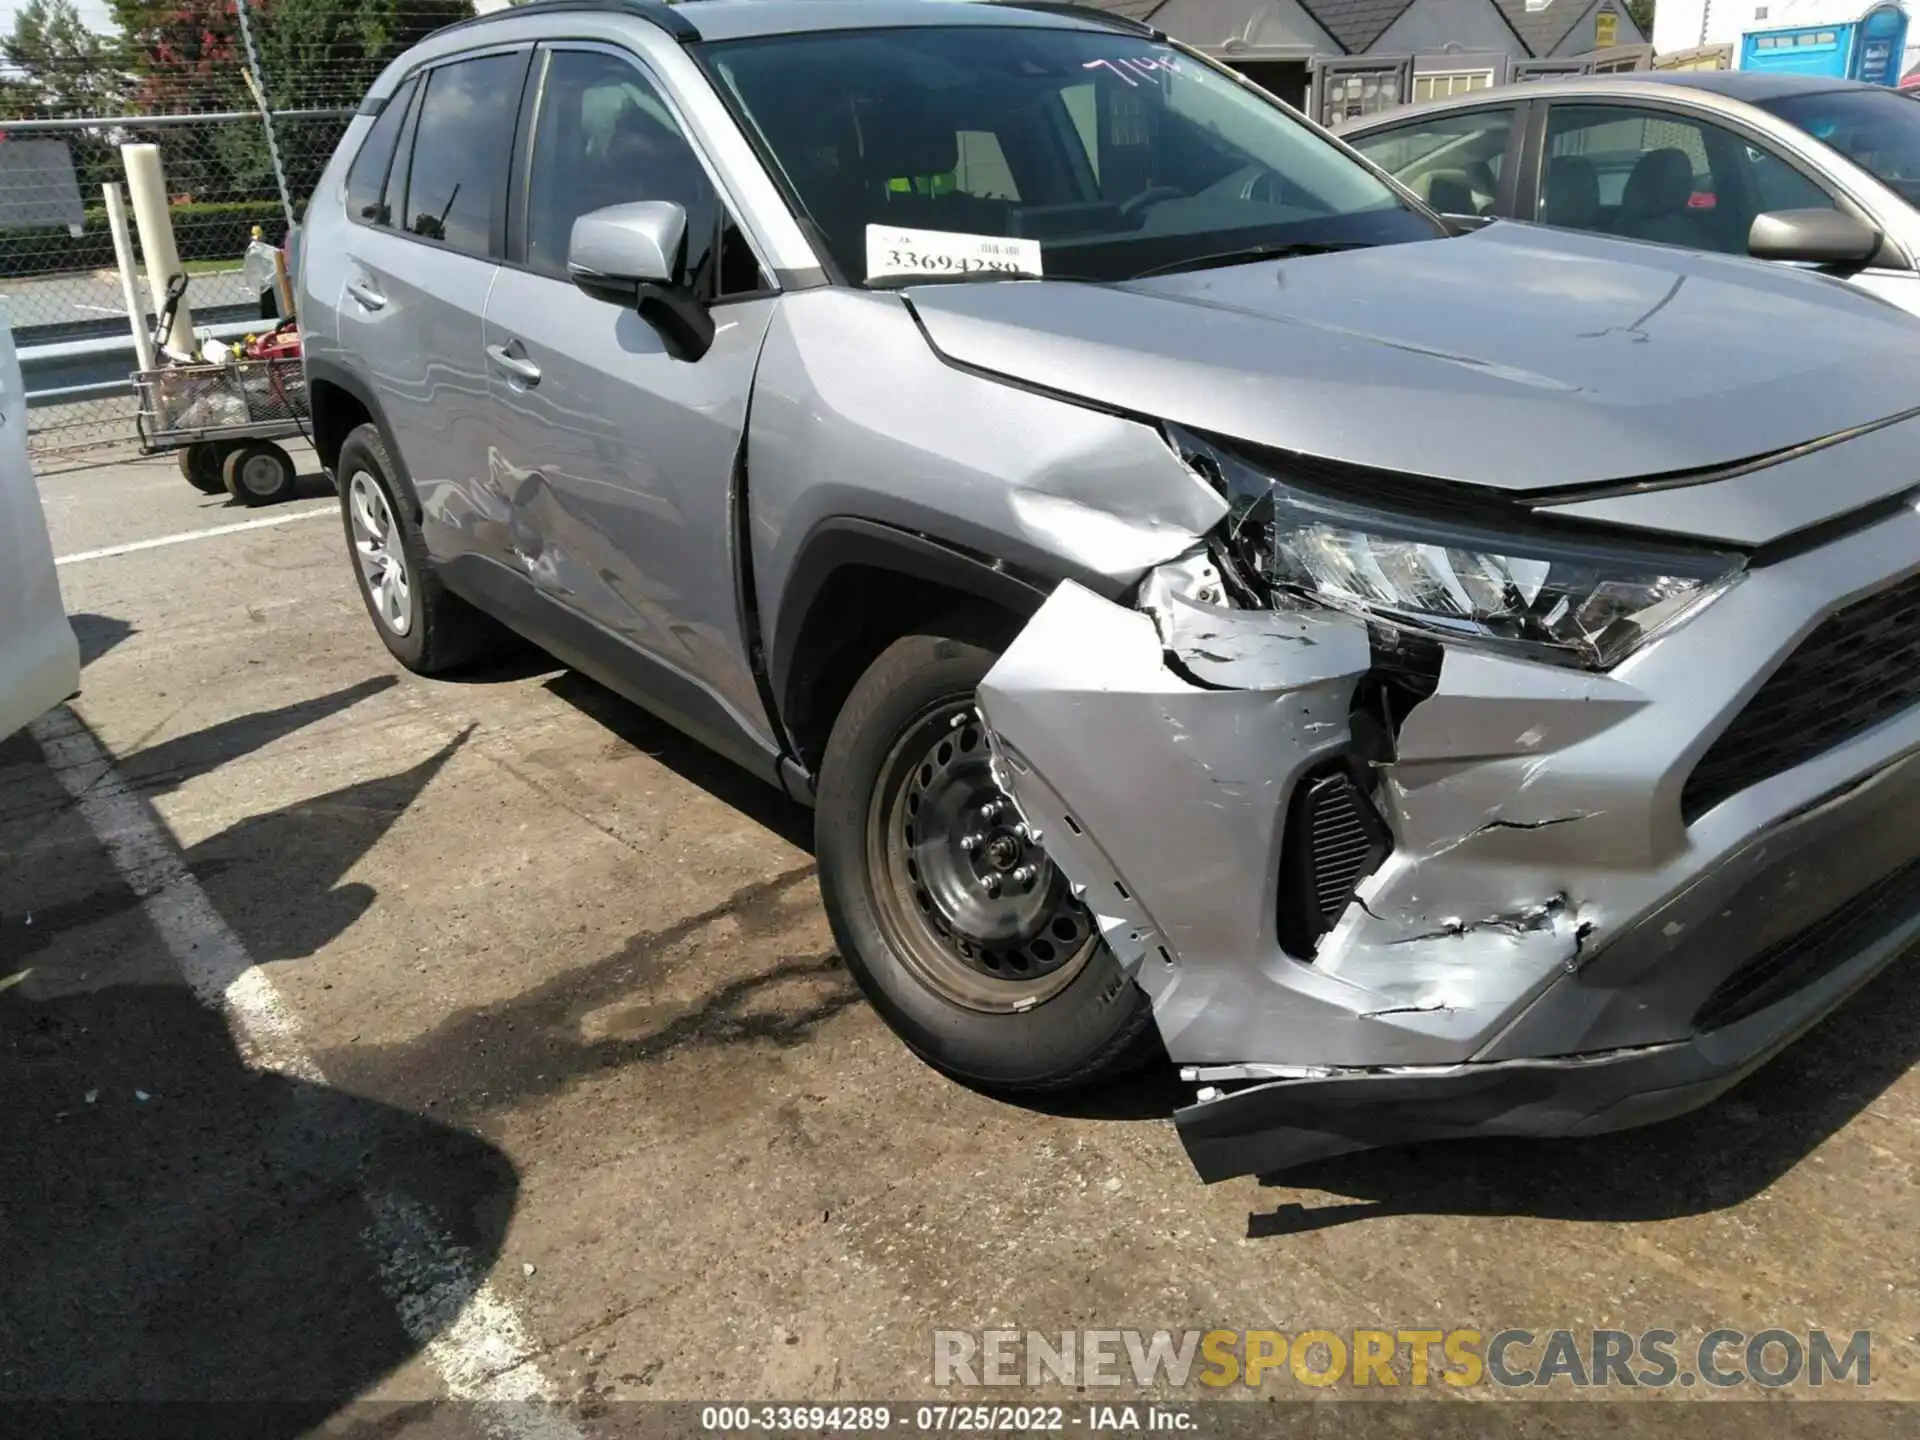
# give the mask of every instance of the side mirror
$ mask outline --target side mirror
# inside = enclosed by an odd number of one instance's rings
[[[605,207],[577,217],[570,234],[568,269],[574,284],[589,296],[634,309],[661,334],[670,353],[683,360],[698,360],[711,346],[715,330],[705,307],[682,283],[687,221],[685,207],[672,201],[640,201]]]
[[[1833,265],[1864,264],[1878,251],[1882,240],[1880,232],[1855,217],[1834,209],[1812,208],[1768,212],[1757,215],[1751,224],[1747,253],[1757,259]]]

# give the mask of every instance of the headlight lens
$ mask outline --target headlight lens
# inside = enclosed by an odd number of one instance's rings
[[[1169,428],[1178,452],[1197,472],[1224,491],[1232,507],[1225,529],[1236,564],[1275,591],[1298,594],[1393,625],[1529,653],[1541,659],[1606,670],[1716,596],[1741,574],[1742,557],[1729,553],[1587,544],[1534,535],[1504,535],[1465,524],[1395,514],[1303,489],[1192,433]]]

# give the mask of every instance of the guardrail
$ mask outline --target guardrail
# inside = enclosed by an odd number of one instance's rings
[[[132,396],[130,377],[138,364],[131,335],[121,321],[118,334],[21,346],[19,352],[29,409]],[[244,319],[226,318],[221,312],[243,307],[222,307],[206,317],[213,323],[196,325],[196,331],[208,331],[221,340],[233,340],[261,330],[267,325],[255,313]]]

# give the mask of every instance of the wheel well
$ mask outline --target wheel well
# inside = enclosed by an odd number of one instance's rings
[[[329,471],[335,470],[342,443],[355,428],[371,421],[372,417],[361,400],[346,388],[323,379],[312,379],[309,385],[309,399],[314,447],[323,466]]]
[[[875,566],[849,564],[835,571],[814,595],[798,636],[781,702],[785,725],[807,769],[817,773],[836,717],[858,679],[890,644],[905,635],[924,632],[929,621],[941,622],[943,631],[999,648],[1011,642],[1024,620],[1015,612],[967,591]]]

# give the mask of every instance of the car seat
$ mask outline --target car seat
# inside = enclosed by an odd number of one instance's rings
[[[1625,187],[1614,231],[1621,236],[1678,245],[1701,247],[1705,240],[1688,207],[1693,188],[1693,164],[1683,150],[1667,147],[1647,152],[1637,161]]]
[[[1549,163],[1536,218],[1540,223],[1568,229],[1593,231],[1601,228],[1598,172],[1592,161],[1583,156],[1569,155],[1553,158]]]

